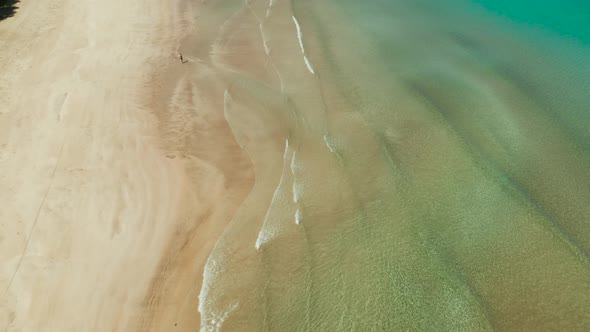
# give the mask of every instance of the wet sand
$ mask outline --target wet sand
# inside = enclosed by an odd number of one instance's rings
[[[0,331],[194,331],[200,320],[197,308],[203,265],[211,248],[252,186],[253,174],[250,161],[235,141],[223,115],[223,92],[206,90],[212,83],[195,70],[199,65],[185,48],[190,47],[186,40],[196,16],[191,3],[183,1],[22,1],[14,16],[0,22],[0,200],[3,204],[0,216]],[[184,52],[189,61],[181,65],[177,51]]]

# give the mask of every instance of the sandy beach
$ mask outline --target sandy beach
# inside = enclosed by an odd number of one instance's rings
[[[582,11],[557,4],[547,14],[555,23],[533,15],[546,29],[534,29],[518,20],[531,18],[526,7],[508,8],[514,19],[468,1],[242,0],[102,0],[13,0],[15,11],[0,9],[0,331],[443,331],[587,331],[590,324],[590,206],[590,126],[588,85],[590,48],[584,41],[560,36],[574,30],[582,37],[589,20],[571,15]],[[580,23],[562,31],[551,24],[562,22]]]
[[[0,22],[0,249],[0,331],[194,331],[199,325],[198,298],[204,263],[211,248],[252,186],[253,176],[249,160],[236,143],[219,107],[207,105],[194,74],[195,61],[186,53],[187,63],[181,64],[178,57],[193,23],[193,7],[184,1],[127,1],[60,0],[56,1],[21,1],[14,16]]]

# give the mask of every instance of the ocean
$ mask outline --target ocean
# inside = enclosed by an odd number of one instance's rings
[[[590,327],[590,85],[590,3],[574,0],[557,1],[295,0],[220,0],[203,2],[197,21],[205,36],[197,44],[207,62],[208,74],[222,79],[215,87],[223,98],[224,115],[238,143],[251,159],[256,177],[255,185],[209,256],[200,295],[201,331],[587,331]]]

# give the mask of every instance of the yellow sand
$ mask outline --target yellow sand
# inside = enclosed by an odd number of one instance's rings
[[[206,105],[195,94],[195,76],[188,74],[196,64],[188,53],[189,62],[181,65],[177,55],[193,24],[194,8],[180,1],[146,0],[40,0],[20,2],[16,16],[0,22],[0,241],[0,331],[193,331],[199,326],[198,297],[204,262],[213,245],[252,186],[253,176],[249,160],[237,145],[218,105]]]

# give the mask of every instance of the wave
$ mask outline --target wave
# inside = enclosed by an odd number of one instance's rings
[[[304,61],[309,71],[313,74],[315,74],[315,72],[312,65],[311,64],[307,56],[305,54],[304,56]]]
[[[295,16],[292,16],[292,19],[296,27],[298,39],[302,54],[303,54],[304,61],[310,73],[315,74],[315,72],[312,65],[310,61],[306,55],[304,47],[302,31],[301,32],[301,27],[298,21]]]
[[[323,136],[323,137],[325,144],[331,153],[336,153],[336,148],[334,144],[331,139],[326,135]]]
[[[302,214],[300,209],[297,209],[295,215],[295,223],[298,225],[300,225],[302,220]]]
[[[292,16],[293,21],[296,27],[298,39],[302,54],[305,54],[303,42],[303,38],[301,28],[299,23],[295,16]]]
[[[225,309],[220,312],[217,312],[213,310],[207,310],[210,303],[207,300],[209,291],[209,287],[224,271],[222,261],[224,257],[215,259],[213,255],[210,255],[206,263],[203,274],[203,281],[201,291],[199,295],[199,303],[198,310],[201,315],[201,331],[211,332],[220,331],[221,328],[224,322],[231,313],[239,308],[239,302],[235,301],[228,305]]]
[[[265,52],[268,55],[270,55],[270,50],[266,36],[264,32],[263,24],[261,22],[259,25],[260,32],[262,37],[263,45]]]
[[[269,4],[267,8],[266,14],[266,18],[270,17],[272,8],[273,6],[273,0],[270,0],[269,3]]]
[[[274,192],[261,229],[255,243],[255,247],[258,251],[262,246],[273,238],[276,237],[279,231],[278,226],[273,221],[272,216],[275,211],[281,208],[279,204],[281,200],[286,201],[283,195],[285,179],[288,173],[285,172],[286,164],[288,158],[289,146],[288,139],[286,139],[284,156],[283,163],[283,170],[278,184]]]
[[[297,204],[300,200],[303,193],[303,183],[294,179],[292,188],[293,196],[293,202]]]

